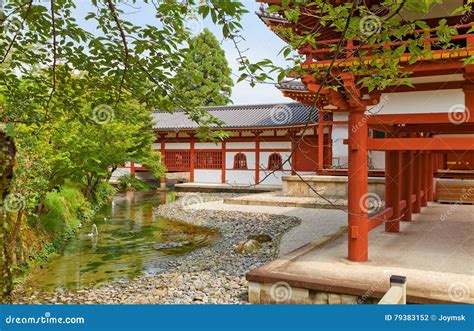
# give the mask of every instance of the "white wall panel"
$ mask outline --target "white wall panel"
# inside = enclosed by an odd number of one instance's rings
[[[332,138],[333,140],[332,150],[333,152],[333,163],[336,168],[339,161],[339,165],[342,166],[347,167],[348,159],[348,146],[343,143],[344,139],[348,139],[348,126],[346,125],[337,124],[333,126]]]
[[[226,144],[226,148],[229,149],[254,149],[255,147],[255,142],[227,142]]]
[[[377,107],[377,114],[406,114],[429,113],[448,113],[454,105],[465,105],[465,95],[462,89],[456,89],[452,90],[426,91],[382,94],[380,106]]]
[[[291,175],[291,171],[277,171],[273,173],[268,172],[260,171],[260,181],[263,181],[259,184],[268,185],[282,185],[282,177],[285,176]]]
[[[227,170],[226,173],[226,182],[232,185],[251,185],[255,184],[255,171],[253,170]]]
[[[222,144],[220,143],[216,143],[208,142],[206,143],[199,142],[195,143],[195,149],[220,149],[222,148]]]
[[[199,183],[221,183],[222,178],[222,174],[221,170],[199,169],[195,169],[194,172],[194,182]]]
[[[370,166],[374,169],[385,169],[385,152],[381,151],[369,151],[369,162],[370,162],[369,166]]]
[[[174,149],[178,149],[189,150],[190,148],[190,143],[165,143],[165,149],[169,150]]]
[[[160,150],[161,148],[161,143],[153,143],[152,146],[153,149],[156,150]]]
[[[291,149],[291,142],[289,141],[285,141],[281,142],[261,142],[260,144],[260,148],[263,149]]]

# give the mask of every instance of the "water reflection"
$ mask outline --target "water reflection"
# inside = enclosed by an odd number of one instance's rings
[[[166,201],[166,195],[151,193],[136,193],[130,192],[115,197],[113,201],[99,212],[95,219],[84,225],[76,239],[72,240],[65,249],[62,255],[52,259],[45,265],[32,270],[28,283],[32,290],[52,290],[58,288],[70,288],[77,289],[110,280],[132,278],[142,274],[158,273],[165,266],[165,262],[175,256],[209,244],[216,238],[217,234],[211,230],[161,218],[153,215],[153,208]],[[180,247],[157,250],[153,248],[153,243],[190,242]],[[87,236],[92,230],[92,224],[97,224],[99,236]]]

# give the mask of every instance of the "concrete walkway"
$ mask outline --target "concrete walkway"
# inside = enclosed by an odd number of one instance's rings
[[[326,209],[313,209],[293,207],[258,206],[252,205],[238,205],[224,204],[223,201],[216,201],[199,204],[199,209],[246,212],[253,213],[261,213],[291,216],[301,219],[301,224],[295,227],[285,234],[281,240],[279,256],[283,256],[306,244],[316,241],[326,236],[336,233],[341,227],[346,225],[347,221],[347,217],[345,211]]]
[[[247,274],[247,279],[252,282],[263,283],[286,282],[292,286],[300,288],[377,298],[381,297],[389,289],[389,276],[394,275],[407,276],[408,303],[474,303],[474,206],[466,205],[446,205],[433,203],[428,207],[422,209],[422,213],[414,215],[412,222],[402,222],[400,233],[386,233],[382,225],[369,232],[369,261],[362,263],[355,263],[347,260],[347,233],[319,245],[309,245],[278,259]]]

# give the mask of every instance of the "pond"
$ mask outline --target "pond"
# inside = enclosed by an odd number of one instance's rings
[[[50,291],[60,289],[71,289],[75,290],[109,281],[123,279],[131,279],[141,275],[154,274],[163,270],[169,260],[198,248],[209,245],[217,238],[218,234],[212,230],[162,218],[153,215],[153,208],[166,201],[166,195],[154,193],[129,193],[118,195],[89,222],[80,230],[78,236],[69,242],[61,255],[50,259],[46,264],[35,267],[31,272],[26,283],[26,287],[33,291]],[[97,225],[98,235],[92,237],[93,223]],[[174,248],[166,248],[165,243],[177,243]]]

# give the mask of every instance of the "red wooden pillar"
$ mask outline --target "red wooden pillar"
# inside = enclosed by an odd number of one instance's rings
[[[191,138],[190,147],[190,182],[194,182],[194,178],[195,160],[195,143],[193,135]]]
[[[292,152],[291,159],[291,175],[296,175],[296,171],[297,155],[297,150],[296,152],[297,146],[296,142],[298,138],[296,135],[291,134],[290,136],[291,142],[291,154]]]
[[[368,213],[364,199],[367,199],[368,191],[368,155],[367,150],[368,128],[364,118],[364,109],[353,109],[349,114],[349,157],[348,180],[348,242],[348,259],[352,261],[357,261],[362,262],[368,260]],[[355,130],[350,129],[355,127],[359,129]]]
[[[421,156],[421,152],[417,151],[419,152],[415,152],[414,163],[414,192],[416,196],[416,200],[413,207],[413,213],[420,213],[421,211],[421,191],[422,187],[421,182],[422,177]]]
[[[427,153],[425,150],[421,155],[421,166],[422,170],[421,173],[421,192],[422,190],[421,204],[422,208],[427,206],[427,194],[428,196],[427,187],[428,184],[427,179],[427,174],[428,170],[427,165]]]
[[[400,201],[401,197],[400,190],[400,151],[385,151],[385,197],[386,207],[390,207],[394,209],[392,215],[386,223],[385,221],[385,230],[388,232],[399,232],[400,226]]]
[[[434,173],[433,166],[434,154],[430,151],[427,155],[427,200],[432,203],[434,194],[433,189],[434,184],[433,186]]]
[[[160,148],[161,158],[161,159],[164,164],[165,150],[165,142],[163,141],[162,140]],[[162,189],[166,188],[166,172],[160,179],[160,184]]]
[[[260,180],[259,172],[260,170],[260,138],[257,134],[255,142],[255,184],[259,184]]]
[[[326,126],[328,128],[328,132],[327,139],[328,139],[327,146],[327,159],[328,163],[327,164],[327,168],[332,168],[333,164],[332,157],[332,136],[333,124]],[[333,119],[333,115],[331,112],[329,115],[329,119],[331,122],[332,124]]]
[[[132,162],[130,164],[130,172],[132,177],[136,176],[135,175],[135,171],[136,173],[135,168],[135,164],[136,163]]]
[[[320,112],[318,122],[318,128],[317,132],[318,136],[318,145],[317,143],[318,150],[318,158],[317,169],[321,171],[324,167],[324,122],[323,124],[324,118],[324,113]]]
[[[222,154],[221,155],[222,159],[222,163],[221,168],[222,166],[221,175],[221,183],[225,183],[226,181],[226,142],[222,142],[222,147],[221,145],[222,150]]]
[[[404,221],[412,221],[412,213],[413,205],[411,201],[412,194],[413,190],[413,152],[407,151],[403,153],[402,159],[402,163],[401,165],[403,170],[402,173],[402,179],[404,183],[403,188],[403,193],[402,191],[403,198],[406,202],[406,207],[405,212],[402,219]]]

